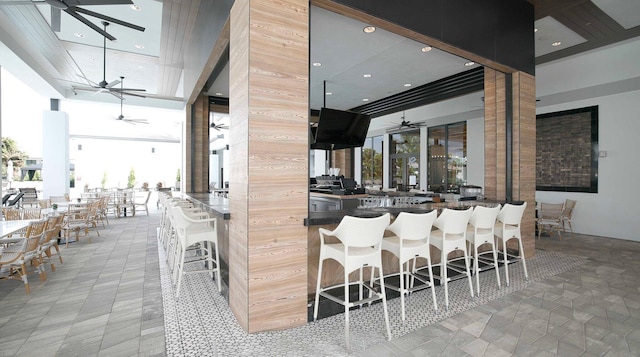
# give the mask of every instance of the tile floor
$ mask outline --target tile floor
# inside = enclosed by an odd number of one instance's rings
[[[201,275],[188,276],[180,301],[173,300],[172,289],[156,238],[158,216],[153,207],[151,216],[140,216],[109,220],[111,224],[89,243],[82,240],[62,249],[65,262],[53,273],[47,267],[48,279],[44,284],[35,277],[31,278],[32,294],[26,295],[20,281],[0,281],[0,356],[26,355],[51,356],[331,356],[347,355],[344,348],[342,315],[326,318],[296,329],[248,335],[239,329],[223,298],[215,293],[215,285]],[[556,237],[544,237],[538,241],[536,257],[529,262],[530,281],[525,283],[518,263],[511,269],[512,283],[509,288],[495,289],[494,273],[482,273],[481,296],[475,299],[468,298],[468,287],[463,284],[451,284],[451,310],[433,312],[430,292],[416,293],[407,300],[408,318],[404,325],[399,317],[399,300],[390,301],[393,340],[385,341],[380,310],[376,305],[353,312],[351,320],[353,355],[362,356],[529,356],[596,356],[640,356],[640,243],[588,236],[567,234],[560,243]],[[201,297],[207,297],[198,304],[189,303]],[[444,301],[438,286],[438,302]]]

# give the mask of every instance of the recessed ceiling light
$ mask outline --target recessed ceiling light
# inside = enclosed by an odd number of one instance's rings
[[[141,7],[138,5],[133,4],[129,6],[131,7],[130,8],[134,10],[135,11],[141,11]]]
[[[363,102],[366,102],[370,100],[367,98],[362,99]]]
[[[556,47],[561,45],[561,42],[559,41],[555,42],[554,43],[553,41],[552,46]]]
[[[216,92],[215,95],[221,96],[223,94],[220,92]]]
[[[376,27],[372,26],[366,26],[368,27],[364,27],[363,30],[366,33],[372,33],[376,31]]]
[[[324,94],[328,95],[332,95],[332,92],[327,92]]]
[[[364,74],[363,77],[365,78],[369,78],[373,76],[370,74]]]
[[[432,49],[432,47],[430,46],[425,46],[421,48],[421,51],[426,53],[427,52],[431,51]]]
[[[80,33],[74,33],[74,37],[75,36],[79,38],[85,38],[85,35]]]
[[[534,33],[538,32],[538,29],[536,28],[534,28]]]
[[[135,47],[135,48],[140,49],[144,49],[144,46],[140,44],[136,44]]]
[[[406,83],[405,85],[404,83],[404,87],[409,87],[412,85],[410,83]]]
[[[318,62],[314,62],[312,65],[315,67],[320,67],[322,64]]]
[[[470,62],[466,62],[464,65],[468,67],[471,66],[472,66],[476,63],[472,61],[468,61]]]

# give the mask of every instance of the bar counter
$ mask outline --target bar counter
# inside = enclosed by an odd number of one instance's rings
[[[393,220],[400,212],[427,213],[434,209],[453,208],[464,208],[479,205],[494,205],[502,202],[484,200],[486,201],[461,201],[417,204],[400,207],[389,207],[359,208],[320,212],[309,212],[308,218],[304,219],[304,225],[308,227],[308,257],[307,262],[308,282],[308,293],[309,301],[313,301],[317,276],[320,244],[318,228],[322,227],[331,230],[337,226],[345,215],[360,217],[376,217],[389,212]],[[229,222],[230,216],[228,199],[207,193],[191,193],[184,196],[197,202],[214,216],[221,218],[217,226],[220,249],[221,269],[223,294],[228,300],[228,293],[229,273],[228,268],[229,246]],[[323,285],[333,285],[342,280],[342,267],[334,261],[327,261],[324,266]],[[397,258],[387,252],[383,252],[383,264],[385,268],[385,274],[398,270]],[[434,264],[440,261],[439,251],[432,247],[432,259]]]

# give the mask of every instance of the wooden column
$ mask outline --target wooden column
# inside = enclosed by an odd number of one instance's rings
[[[535,77],[518,71],[509,75],[487,68],[485,73],[485,194],[488,199],[504,200],[527,201],[527,208],[523,217],[521,232],[523,236],[524,249],[527,257],[533,256],[535,249],[535,157],[536,153],[535,112]],[[516,247],[515,241],[511,243]]]
[[[309,154],[308,131],[309,112],[308,97],[309,63],[309,2],[305,0],[248,0],[235,2],[231,11],[230,46],[230,213],[229,301],[233,312],[242,327],[249,332],[286,329],[307,324],[307,230],[303,222],[308,210],[308,158]]]
[[[188,106],[186,118],[186,131],[185,144],[186,148],[185,165],[185,171],[181,176],[186,192],[197,193],[201,193],[208,192],[209,186],[209,117],[208,96],[204,94],[200,94],[192,105]]]
[[[354,178],[354,173],[352,169],[353,165],[352,160],[352,149],[341,149],[339,150],[332,151],[332,166],[340,169],[340,175],[344,175],[347,178]]]

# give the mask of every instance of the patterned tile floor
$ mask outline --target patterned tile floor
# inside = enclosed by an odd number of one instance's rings
[[[26,355],[51,356],[331,356],[345,355],[342,314],[291,330],[247,335],[237,325],[226,303],[210,280],[201,275],[188,276],[180,301],[174,300],[165,263],[156,241],[157,211],[150,216],[138,216],[111,220],[111,224],[89,243],[83,240],[61,250],[65,260],[53,273],[47,267],[48,279],[44,283],[32,276],[32,294],[26,295],[20,281],[0,281],[0,356]],[[399,316],[399,300],[389,301],[393,339],[386,342],[380,306],[376,305],[353,312],[351,320],[353,355],[360,356],[529,356],[638,356],[640,350],[640,243],[567,233],[561,242],[555,237],[544,237],[538,241],[536,257],[528,262],[531,279],[525,283],[518,262],[511,268],[512,286],[498,290],[494,288],[495,275],[490,272],[481,275],[481,295],[474,299],[469,298],[466,282],[460,281],[450,285],[451,309],[433,312],[430,291],[413,294],[407,301],[407,321],[403,324]],[[437,297],[441,306],[443,299],[441,288],[436,287]]]

